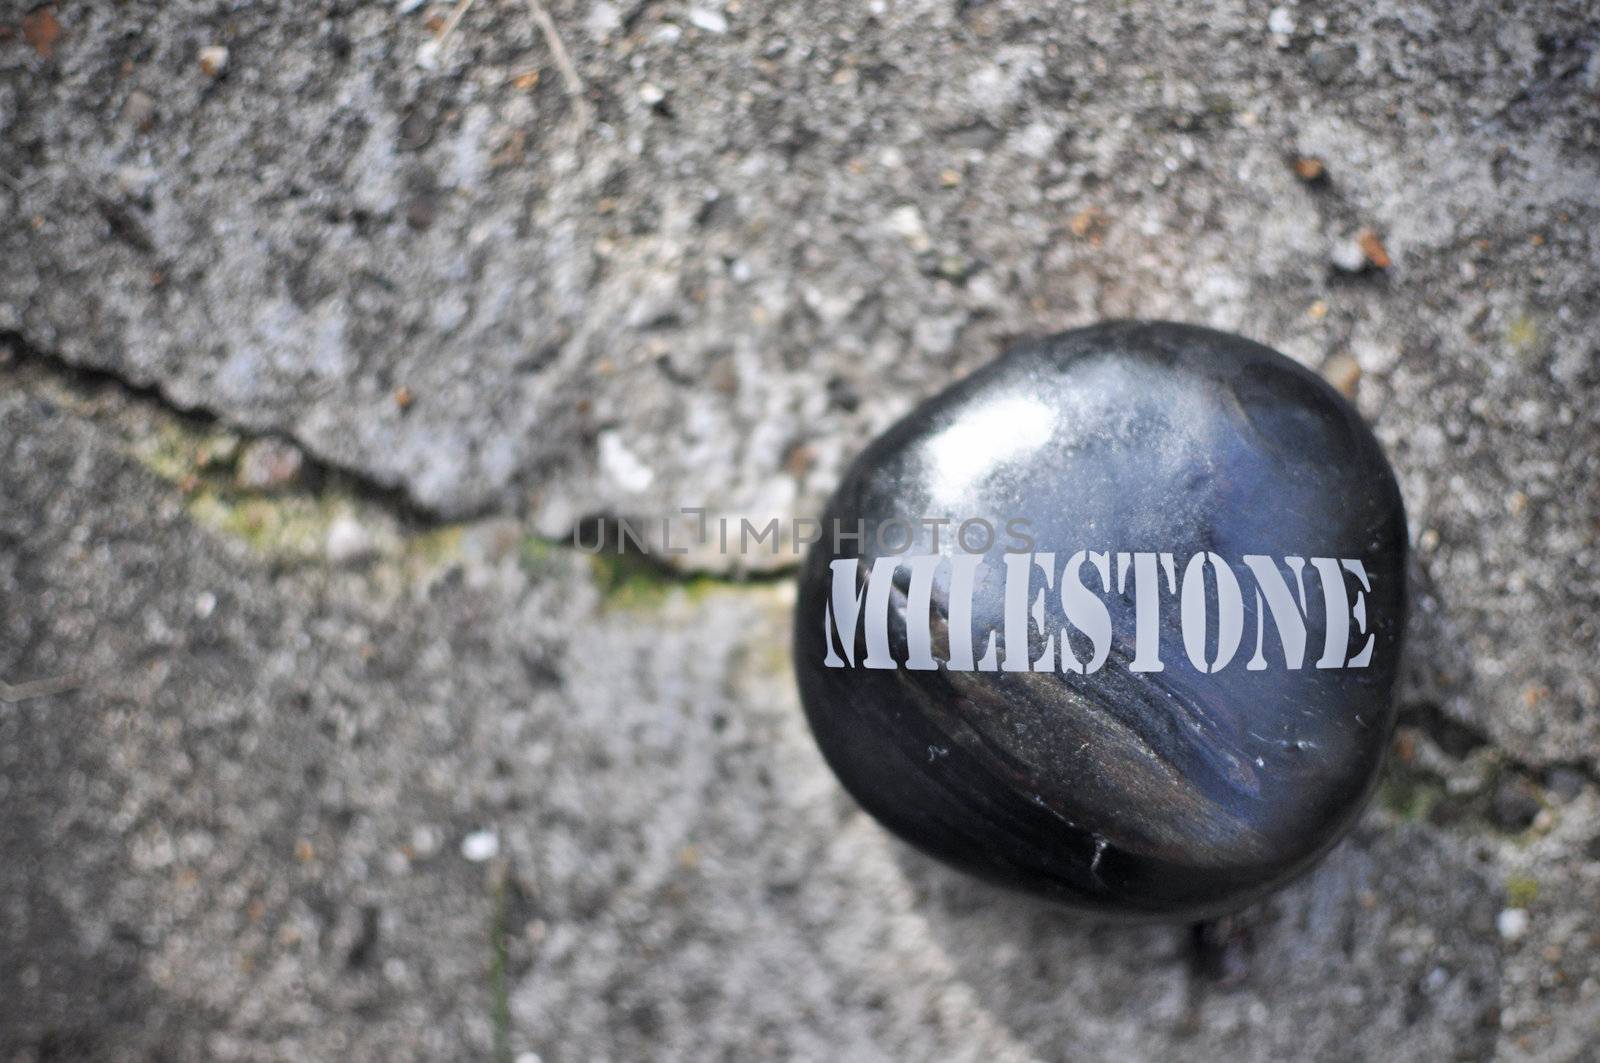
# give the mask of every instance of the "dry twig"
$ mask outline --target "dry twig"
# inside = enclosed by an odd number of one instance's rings
[[[584,86],[576,68],[560,36],[557,26],[541,0],[527,0],[528,8],[544,35],[555,63],[564,81],[567,91],[573,98],[585,125],[588,120],[588,108],[584,93]]]
[[[60,676],[16,684],[10,684],[0,679],[0,703],[16,704],[24,701],[64,692],[79,685],[80,677],[72,672]]]
[[[445,45],[460,23],[475,0],[458,0],[447,21],[437,37],[437,46],[442,54]]]

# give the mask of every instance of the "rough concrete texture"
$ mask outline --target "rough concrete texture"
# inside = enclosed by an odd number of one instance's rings
[[[1584,1058],[1600,1040],[1600,490],[1600,244],[1600,10],[1594,3],[727,3],[551,3],[549,13],[581,93],[523,0],[446,3],[17,3],[0,4],[0,423],[0,681],[79,674],[77,690],[0,705],[0,1049],[3,1058],[1048,1058]],[[1239,330],[1327,373],[1373,420],[1399,471],[1416,541],[1418,595],[1404,728],[1379,802],[1356,836],[1302,884],[1233,920],[1204,928],[1097,929],[959,880],[891,842],[843,798],[808,742],[784,661],[787,587],[597,567],[549,542],[591,514],[658,515],[686,505],[757,519],[812,514],[850,456],[892,418],[1019,336],[1130,314]]]

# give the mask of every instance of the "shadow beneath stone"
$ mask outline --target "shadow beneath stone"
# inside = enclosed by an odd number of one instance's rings
[[[1478,1058],[1492,1051],[1498,1019],[1500,953],[1494,918],[1499,906],[1490,886],[1467,860],[1431,831],[1409,825],[1387,830],[1364,825],[1300,882],[1238,914],[1199,925],[1107,925],[978,883],[901,845],[899,860],[934,939],[981,1005],[1027,1050],[1041,1059],[1072,1059],[1092,1045],[1096,1055],[1139,1059],[1400,1058]]]

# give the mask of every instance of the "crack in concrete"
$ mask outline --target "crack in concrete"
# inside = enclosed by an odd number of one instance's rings
[[[108,369],[81,366],[36,345],[16,330],[0,330],[0,375],[45,380],[83,401],[109,394],[139,409],[174,422],[195,433],[228,432],[244,443],[275,438],[292,444],[302,455],[303,483],[295,492],[311,498],[326,495],[334,486],[355,500],[387,514],[409,532],[424,533],[453,529],[496,518],[512,519],[522,525],[522,539],[546,549],[587,553],[612,570],[611,579],[620,566],[627,579],[665,586],[710,583],[730,587],[750,587],[779,583],[793,578],[800,562],[770,569],[732,572],[692,565],[674,565],[658,555],[626,541],[608,541],[598,554],[574,546],[576,529],[617,524],[619,517],[605,512],[582,516],[570,532],[555,538],[531,532],[521,514],[492,509],[460,518],[448,517],[419,503],[402,487],[385,484],[358,468],[328,460],[290,432],[251,430],[204,406],[187,406],[172,399],[159,385],[134,382]]]
[[[301,452],[310,479],[319,482],[336,478],[354,494],[423,529],[463,522],[449,521],[415,502],[403,489],[379,482],[359,469],[329,461],[291,433],[255,431],[234,423],[205,406],[187,406],[174,400],[157,384],[138,384],[108,369],[81,366],[35,345],[17,331],[0,331],[0,372],[13,373],[18,369],[31,369],[79,397],[89,399],[108,391],[128,402],[194,428],[231,431],[243,440],[280,439],[291,443]]]

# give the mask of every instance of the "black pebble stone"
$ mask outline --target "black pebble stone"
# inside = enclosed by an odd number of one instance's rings
[[[1167,323],[1116,322],[1025,343],[925,402],[870,445],[850,468],[823,516],[824,536],[806,558],[797,605],[794,654],[805,712],[827,762],[860,805],[904,840],[965,871],[1103,916],[1196,919],[1238,908],[1308,869],[1353,824],[1371,793],[1390,739],[1405,617],[1406,525],[1399,488],[1377,441],[1355,410],[1322,379],[1267,347],[1213,330]],[[865,624],[856,639],[856,667],[828,667],[826,616],[835,558],[861,559],[860,586],[877,556],[932,553],[933,527],[918,525],[909,551],[897,525],[880,546],[874,532],[888,521],[987,519],[996,529],[971,606],[975,655],[1003,625],[1002,589],[1007,520],[1025,519],[1036,551],[1054,551],[1057,584],[1045,593],[1044,630],[1030,624],[1031,660],[1053,631],[1057,665],[1052,671],[956,671],[945,666],[951,566],[939,564],[930,609],[935,670],[906,669],[909,571],[896,570],[887,630],[897,668],[864,669]],[[1136,578],[1104,591],[1113,630],[1106,664],[1088,675],[1061,670],[1060,570],[1078,550],[1172,552],[1180,585],[1190,556],[1208,550],[1229,561],[1244,591],[1243,643],[1227,666],[1205,674],[1185,655],[1178,596],[1160,587],[1161,671],[1133,671]],[[1363,602],[1373,653],[1367,667],[1321,669],[1323,598],[1309,559],[1360,558],[1371,584]],[[1248,554],[1305,558],[1307,637],[1302,667],[1289,669],[1271,617],[1263,617],[1265,670],[1244,667],[1258,643],[1255,586],[1239,559]],[[851,532],[861,520],[866,540],[832,542],[833,523]],[[940,554],[950,555],[953,525],[937,529]],[[1080,660],[1088,657],[1088,642],[1075,630],[1069,642]],[[1208,580],[1204,594],[1216,618],[1217,588]],[[1094,568],[1082,567],[1084,583],[1101,591]],[[1352,620],[1350,653],[1365,642]],[[1035,569],[1029,607],[1044,580]]]

